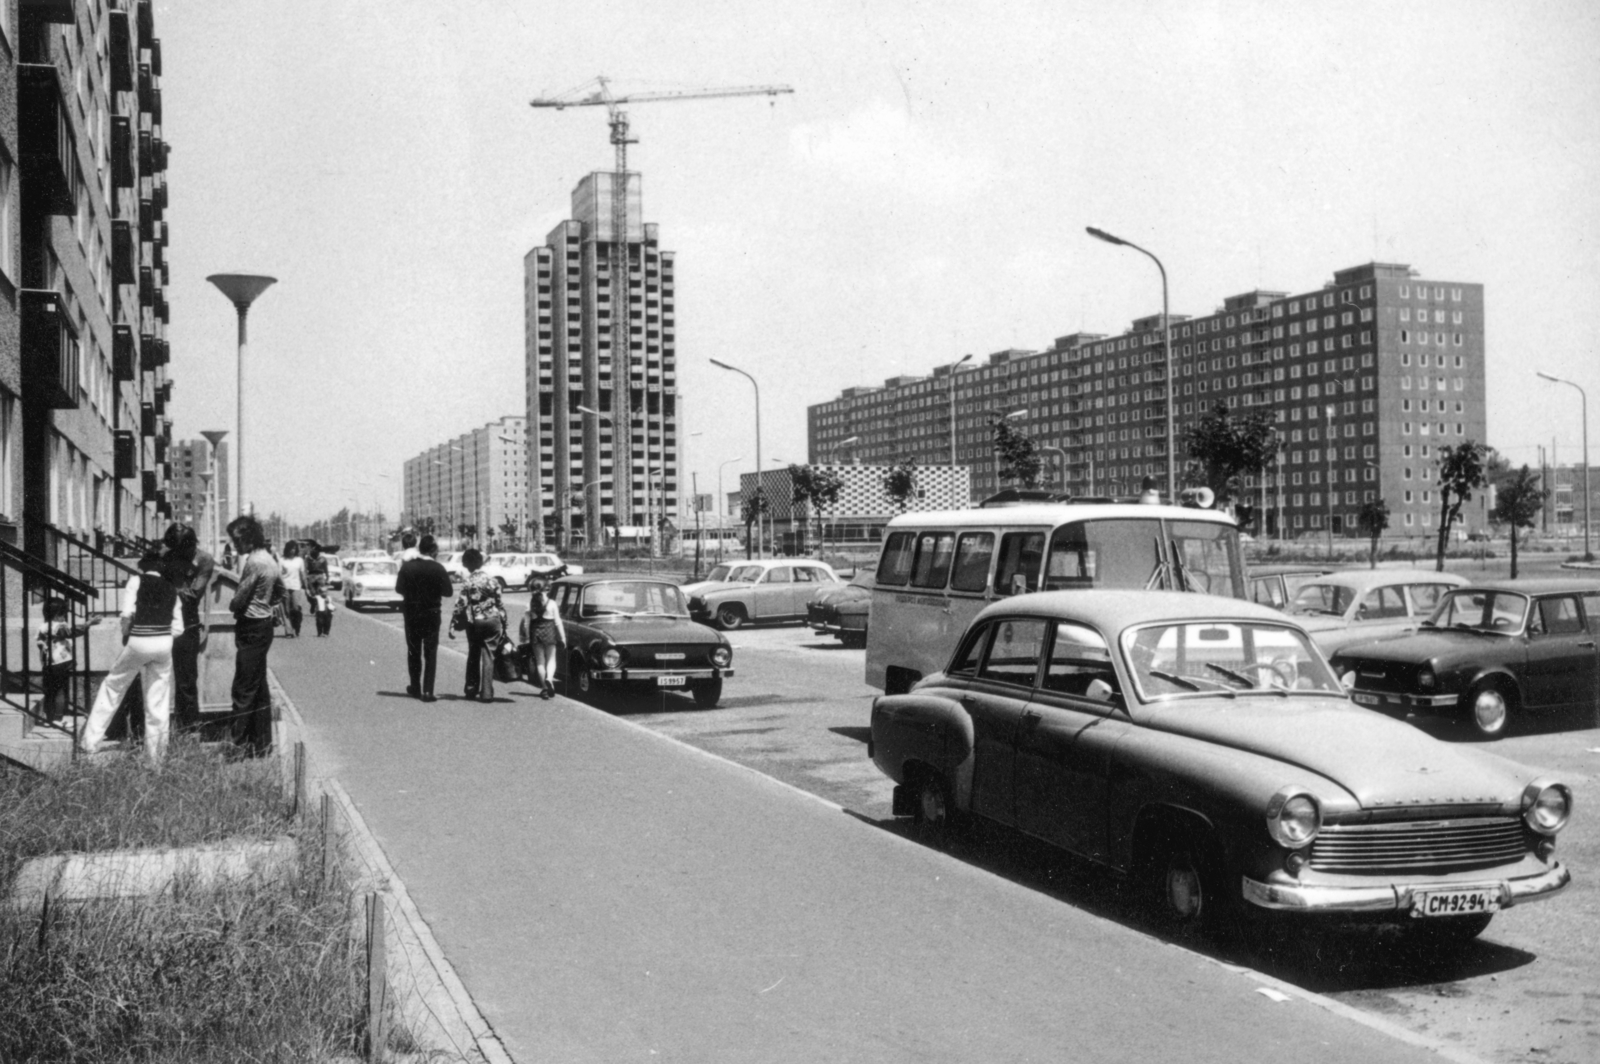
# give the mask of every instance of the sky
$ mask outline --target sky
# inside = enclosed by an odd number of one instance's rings
[[[617,93],[786,84],[793,94],[634,104],[629,166],[643,175],[643,213],[675,256],[684,485],[707,493],[755,467],[754,399],[747,379],[709,364],[714,357],[752,373],[761,385],[762,456],[782,463],[806,461],[806,408],[854,387],[1009,348],[1040,349],[1072,331],[1120,334],[1133,319],[1160,312],[1160,279],[1147,258],[1086,237],[1093,225],[1150,248],[1167,268],[1173,314],[1207,314],[1242,291],[1318,289],[1336,270],[1372,261],[1409,263],[1425,278],[1485,285],[1489,441],[1515,463],[1537,464],[1540,443],[1569,461],[1580,452],[1580,399],[1573,389],[1537,380],[1536,369],[1574,381],[1596,399],[1594,448],[1600,449],[1600,62],[1600,6],[1585,2],[1260,3],[895,0],[552,2],[545,0],[156,0],[170,188],[171,340],[176,436],[235,426],[235,312],[205,276],[246,271],[279,279],[251,310],[244,387],[247,488],[258,509],[309,522],[345,506],[398,508],[404,459],[501,416],[524,413],[523,256],[571,213],[571,190],[585,174],[614,167],[604,107],[536,111],[527,104],[607,75]]]

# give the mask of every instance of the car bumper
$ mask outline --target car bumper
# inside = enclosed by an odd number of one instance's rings
[[[844,633],[863,633],[866,629],[865,623],[848,623],[837,620],[812,620],[807,623],[815,632],[837,636]]]
[[[358,592],[353,589],[348,596],[351,601],[367,603],[399,603],[404,600],[400,594],[392,590],[366,589]]]
[[[1356,704],[1371,707],[1383,707],[1429,709],[1434,710],[1455,708],[1460,702],[1460,694],[1421,695],[1405,693],[1367,691],[1358,689],[1351,692],[1350,697]]]
[[[1368,886],[1304,885],[1260,882],[1247,877],[1242,878],[1243,898],[1252,904],[1270,910],[1309,913],[1365,913],[1410,912],[1418,892],[1430,890],[1487,888],[1498,891],[1501,908],[1552,897],[1570,885],[1571,875],[1567,868],[1559,862],[1539,874],[1512,879],[1484,880],[1468,883],[1413,882],[1390,882]]]
[[[735,670],[731,667],[720,669],[715,668],[693,669],[641,669],[625,668],[596,670],[592,675],[598,680],[625,682],[657,682],[659,678],[680,676],[690,681],[719,679],[735,675]]]

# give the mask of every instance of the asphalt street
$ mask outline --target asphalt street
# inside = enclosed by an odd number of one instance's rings
[[[427,706],[404,696],[403,643],[393,624],[341,611],[332,638],[281,641],[273,648],[273,668],[463,980],[509,1051],[518,1061],[971,1061],[975,1060],[1226,1061],[1273,1056],[1362,1063],[1438,1058],[1429,1048],[1272,979],[1183,950],[956,856],[930,850],[776,779],[637,726],[623,716],[561,698],[547,703],[515,684],[490,706],[459,700],[463,659],[441,655],[440,701]]]

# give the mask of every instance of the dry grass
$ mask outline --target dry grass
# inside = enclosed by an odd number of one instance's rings
[[[154,772],[135,755],[71,768],[51,777],[0,769],[0,882],[10,883],[24,858],[62,852],[187,845],[240,837],[300,836],[301,867],[288,881],[252,881],[207,887],[182,882],[158,897],[18,911],[0,907],[0,1061],[108,1064],[112,1062],[327,1061],[356,1054],[363,1032],[361,951],[351,932],[352,897],[343,875],[323,877],[321,841],[314,826],[286,817],[277,765],[270,761],[231,763],[193,743],[176,742],[163,772]]]

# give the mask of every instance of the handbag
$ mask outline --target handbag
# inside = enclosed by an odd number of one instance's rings
[[[515,665],[510,655],[506,650],[506,646],[503,642],[495,651],[493,669],[495,681],[509,683],[517,679]]]

